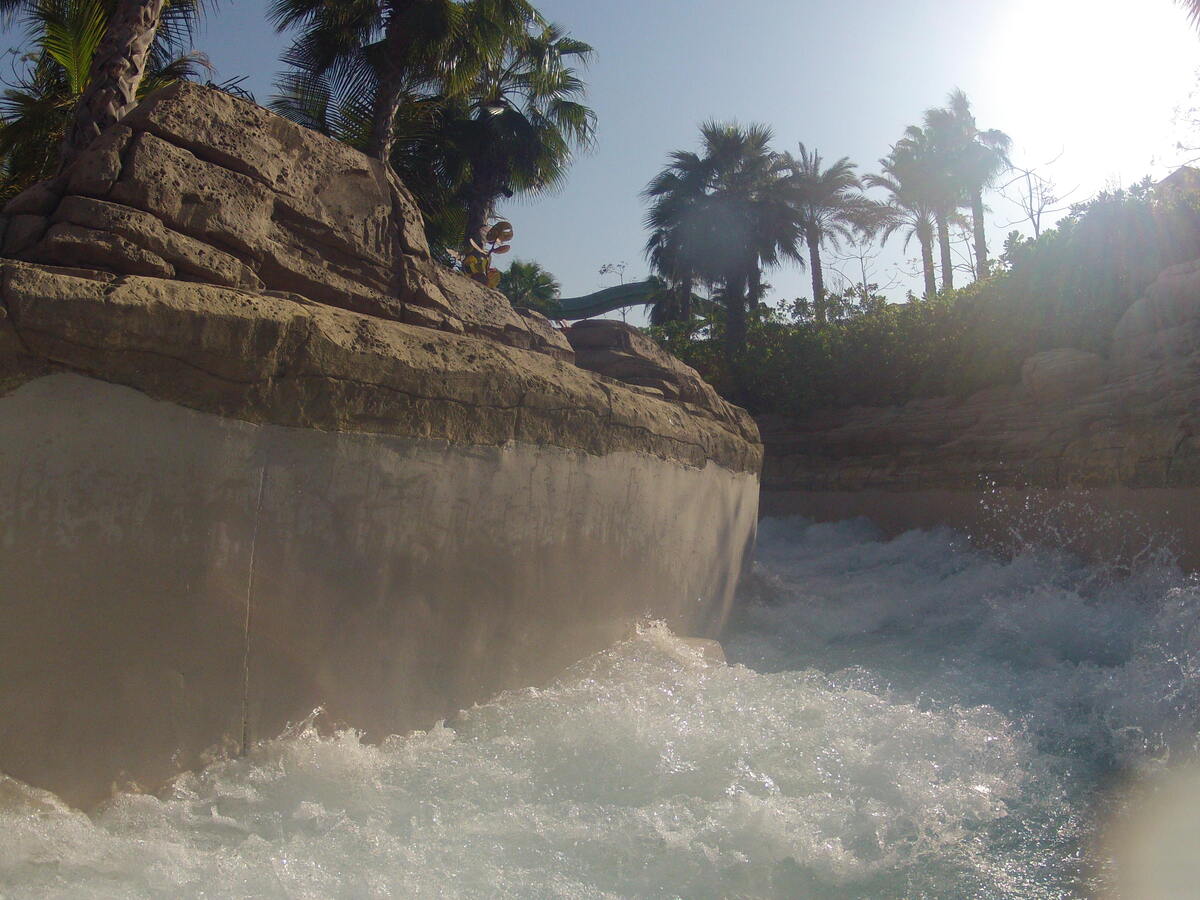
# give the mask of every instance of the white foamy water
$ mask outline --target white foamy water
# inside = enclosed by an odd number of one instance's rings
[[[1121,578],[1061,557],[1031,552],[1006,562],[972,550],[953,532],[911,533],[889,543],[861,522],[815,527],[799,521],[767,521],[762,528],[754,585],[724,641],[734,666],[710,666],[660,626],[573,668],[552,686],[505,695],[427,732],[365,746],[352,732],[323,737],[311,726],[262,746],[250,755],[185,777],[161,796],[124,795],[90,818],[12,781],[0,783],[0,897],[721,897],[904,898],[1089,896],[1107,879],[1104,860],[1091,849],[1118,780],[1194,754],[1200,707],[1200,586],[1163,565]]]

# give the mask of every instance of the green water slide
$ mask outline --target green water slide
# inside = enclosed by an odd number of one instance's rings
[[[644,305],[650,302],[656,289],[655,282],[644,281],[619,285],[580,297],[560,299],[557,309],[545,313],[550,319],[575,320],[586,319],[619,309],[634,306]]]

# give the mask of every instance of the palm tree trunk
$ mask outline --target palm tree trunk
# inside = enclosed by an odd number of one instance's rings
[[[981,190],[975,190],[972,199],[972,215],[974,235],[974,241],[977,271],[977,278],[986,278],[989,273],[989,265],[984,216],[984,208]]]
[[[747,330],[745,293],[748,279],[743,274],[726,278],[724,297],[726,310],[725,345],[726,360],[730,371],[737,382],[738,361],[745,347]]]
[[[823,272],[820,251],[820,236],[813,230],[809,228],[806,232],[806,241],[809,252],[813,294],[813,304],[815,320],[818,325],[824,325],[827,321],[826,294],[823,279]]]
[[[402,102],[403,92],[403,71],[400,63],[402,32],[400,9],[405,0],[388,0],[388,17],[384,38],[384,58],[373,103],[371,130],[366,149],[368,155],[389,163],[395,143],[395,122]]]
[[[77,104],[65,135],[60,157],[60,170],[69,165],[106,129],[120,120],[136,105],[138,89],[144,76],[147,63],[160,21],[165,0],[119,0],[97,49],[91,68],[88,84]]]
[[[497,186],[500,178],[486,168],[485,161],[481,161],[475,170],[469,184],[463,194],[466,217],[464,237],[464,250],[471,251],[471,241],[478,243],[480,247],[486,247],[486,234],[489,229],[489,224],[494,217],[496,200],[501,196],[502,189]]]
[[[946,213],[938,212],[937,217],[937,226],[941,257],[942,291],[954,289],[953,276],[953,267],[949,229]]]
[[[395,144],[396,135],[395,122],[403,100],[402,80],[396,66],[389,66],[381,74],[373,107],[371,131],[366,148],[367,155],[389,164]]]
[[[758,317],[758,306],[764,293],[762,282],[762,268],[756,265],[751,271],[747,279],[746,303],[747,317],[756,320]]]
[[[933,299],[937,293],[932,234],[922,233],[918,234],[918,238],[921,248],[925,290],[925,299]]]
[[[493,212],[494,196],[482,190],[473,190],[466,204],[466,215],[467,219],[464,240],[465,247],[469,252],[472,240],[481,247],[486,247],[486,235]]]

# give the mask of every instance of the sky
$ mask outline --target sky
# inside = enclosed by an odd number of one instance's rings
[[[565,188],[551,196],[510,204],[502,210],[515,223],[514,257],[536,260],[559,277],[565,297],[584,294],[616,282],[598,271],[606,263],[625,263],[626,281],[646,276],[643,188],[676,149],[696,149],[699,123],[708,119],[765,123],[774,129],[776,149],[794,151],[800,140],[830,160],[845,155],[870,172],[906,127],[959,86],[971,97],[980,127],[1002,129],[1014,138],[1014,161],[1042,169],[1071,201],[1083,201],[1105,187],[1130,184],[1146,174],[1159,177],[1194,155],[1173,149],[1187,135],[1175,112],[1189,103],[1200,64],[1200,38],[1170,0],[748,0],[536,0],[542,13],[597,50],[586,78],[600,129],[596,148],[576,160]],[[242,76],[261,103],[267,101],[287,37],[276,34],[265,18],[266,0],[224,0],[196,41],[217,67],[219,79]],[[897,238],[868,271],[897,300],[918,281]],[[767,274],[773,299],[811,295],[809,277],[799,269],[784,266]],[[995,254],[1020,211],[1003,197],[989,196],[989,241]]]

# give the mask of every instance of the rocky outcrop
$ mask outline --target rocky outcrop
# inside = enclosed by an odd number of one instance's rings
[[[733,430],[753,440],[757,429],[746,412],[721,398],[701,377],[697,371],[664,351],[639,330],[625,323],[612,320],[582,320],[567,328],[565,334],[575,355],[575,364],[580,368],[597,373],[609,379],[640,388],[645,393],[683,404],[724,423]]]
[[[1170,268],[1163,272],[1147,291],[1146,295],[1134,303],[1121,319],[1114,332],[1112,361],[1116,375],[1135,377],[1148,373],[1160,380],[1172,380],[1194,366],[1200,347],[1200,260]]]
[[[703,467],[710,459],[735,471],[758,471],[761,449],[726,422],[601,379],[559,359],[468,336],[391,321],[289,297],[141,276],[63,270],[11,262],[0,264],[2,297],[11,338],[27,363],[7,378],[8,387],[47,371],[69,371],[136,388],[153,397],[246,422],[435,439],[462,445],[544,444],[601,455],[621,450],[650,453],[663,459]]]
[[[155,787],[179,771],[278,733],[322,706],[330,723],[362,729],[371,739],[430,724],[500,690],[538,683],[623,636],[645,618],[665,620],[680,635],[715,636],[722,627],[755,530],[762,451],[754,421],[719,398],[691,371],[628,330],[589,325],[572,329],[576,348],[540,315],[514,311],[503,296],[433,262],[410,194],[378,163],[241,100],[182,84],[155,94],[56,180],[17,196],[0,217],[0,618],[0,771],[88,806],[117,786]]]
[[[965,398],[937,398],[889,408],[860,408],[813,415],[803,420],[759,419],[767,452],[764,474],[765,508],[835,517],[865,513],[891,521],[895,527],[959,520],[970,526],[970,511],[984,491],[1090,492],[1100,504],[1107,491],[1114,509],[1131,508],[1155,496],[1154,509],[1146,514],[1163,528],[1183,535],[1184,555],[1200,564],[1200,527],[1195,526],[1192,494],[1200,485],[1200,261],[1167,269],[1118,322],[1107,358],[1069,348],[1038,354],[1024,363],[1021,384],[994,388]],[[920,497],[940,497],[926,516]],[[947,512],[953,494],[959,513]]]
[[[1045,404],[1055,404],[1081,397],[1097,390],[1103,385],[1105,378],[1103,359],[1097,354],[1070,348],[1062,348],[1036,354],[1025,360],[1021,368],[1021,385],[1027,395],[1036,401]]]
[[[570,347],[543,317],[517,313],[499,295],[433,263],[413,198],[379,162],[223,92],[182,83],[158,92],[109,132],[62,176],[16,197],[5,210],[3,256],[58,266],[96,268],[116,274],[191,281],[256,292],[294,294],[319,303],[455,333],[481,334],[509,345],[570,359]]]
[[[154,94],[56,180],[36,187],[10,202],[3,215],[3,302],[10,342],[22,349],[20,366],[11,354],[0,366],[0,388],[50,368],[86,373],[199,409],[251,421],[335,430],[359,430],[491,445],[512,441],[543,442],[594,453],[639,449],[696,466],[712,459],[737,471],[755,471],[760,464],[757,430],[745,413],[725,403],[689,369],[656,349],[655,366],[679,375],[654,397],[573,366],[574,350],[564,336],[535,311],[515,311],[502,295],[433,262],[412,197],[379,162],[223,92],[182,83]],[[654,346],[638,335],[644,357]]]

